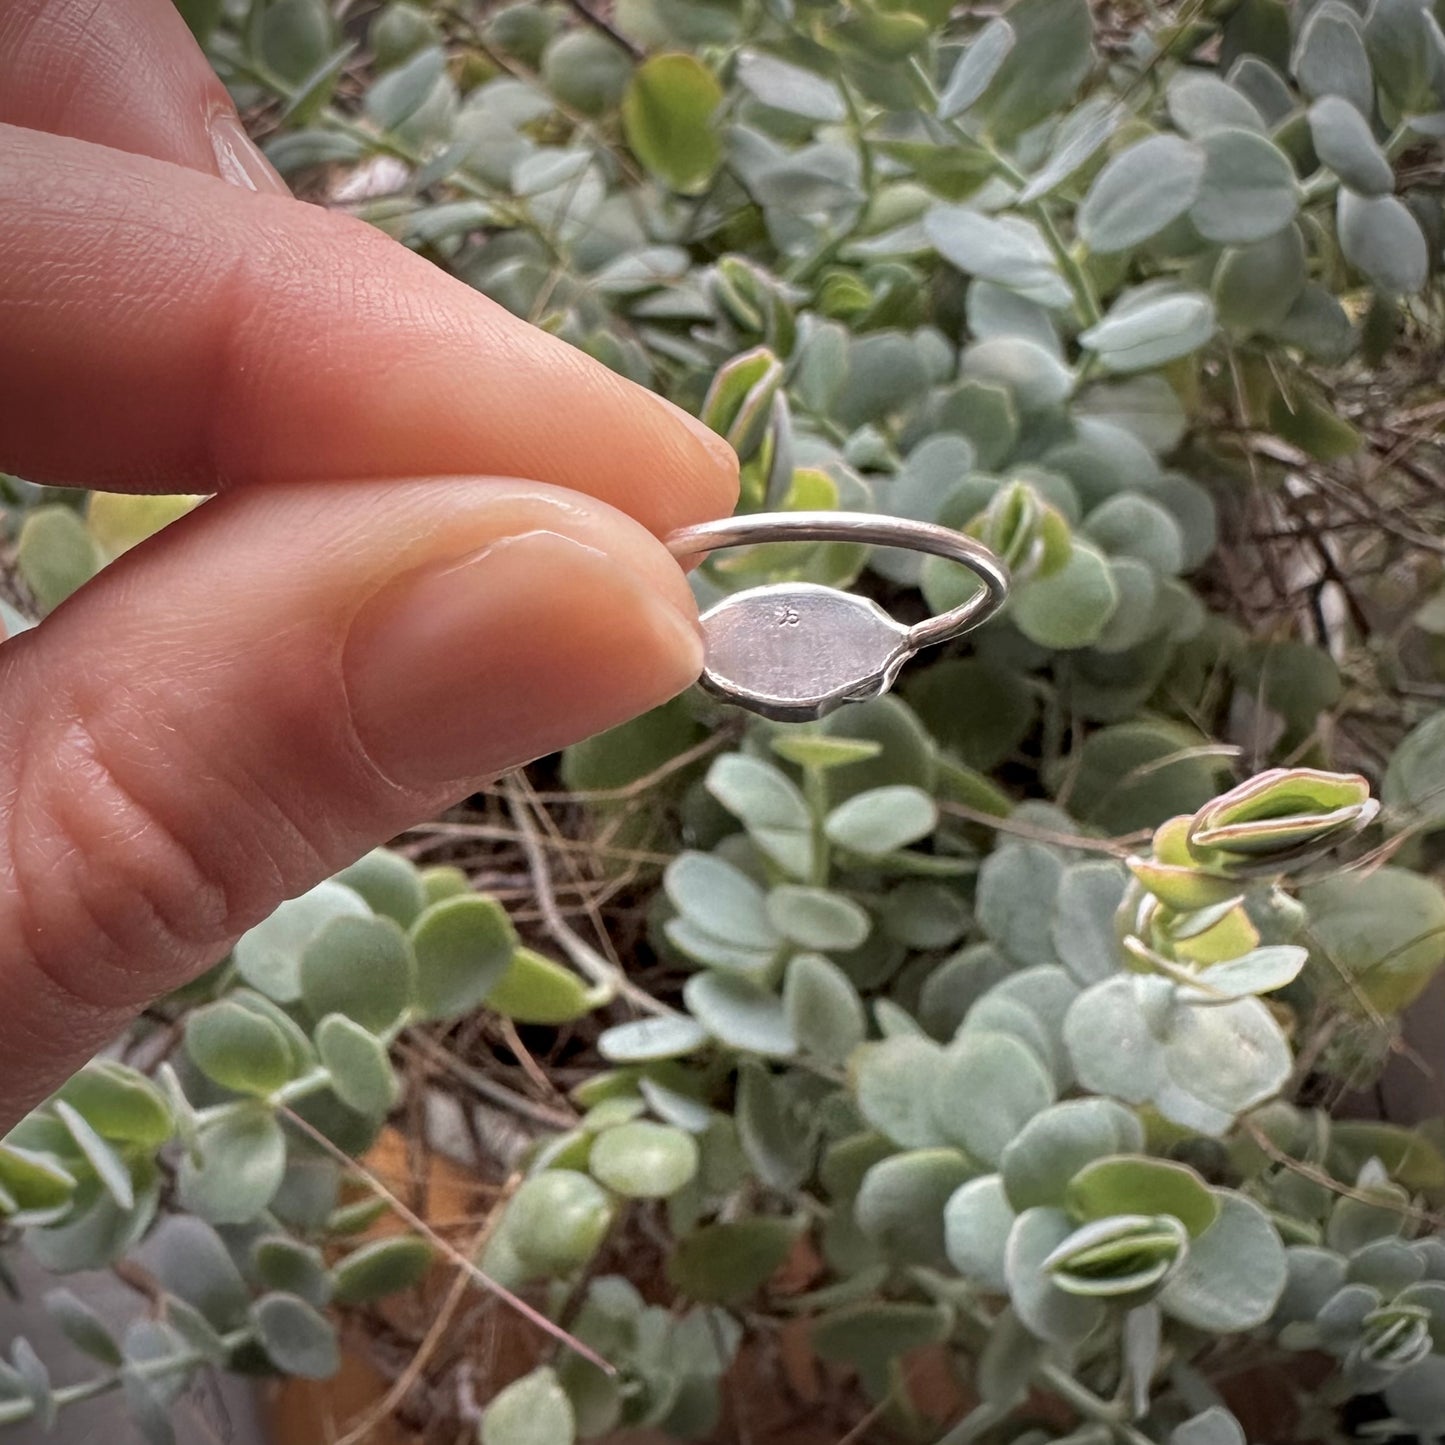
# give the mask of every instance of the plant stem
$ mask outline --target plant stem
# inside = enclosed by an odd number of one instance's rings
[[[1044,201],[1040,199],[1023,208],[1036,222],[1074,296],[1081,317],[1087,326],[1097,325],[1103,314],[1089,278],[1059,232],[1057,226]],[[986,137],[968,131],[955,120],[942,120],[941,124],[959,141],[984,151],[998,174],[1015,186],[1024,187],[1029,179]],[[911,62],[911,69],[929,101],[931,110],[937,110],[938,90],[921,61],[915,56]]]
[[[1118,1407],[1096,1395],[1057,1365],[1043,1364],[1035,1370],[1035,1379],[1066,1402],[1079,1414],[1107,1427],[1123,1445],[1157,1445],[1150,1437],[1124,1420]]]
[[[570,927],[558,907],[552,886],[550,869],[527,802],[521,793],[526,781],[519,778],[506,788],[506,801],[528,861],[538,904],[551,935],[576,969],[594,985],[594,1006],[600,1007],[621,995],[645,1013],[663,1017],[677,1016],[677,1011],[648,993]]]
[[[84,1381],[54,1389],[51,1399],[57,1409],[97,1397],[121,1386],[126,1374],[143,1379],[151,1379],[196,1368],[209,1362],[209,1357],[199,1350],[192,1348],[169,1355],[129,1363],[122,1369],[113,1370]],[[36,1412],[36,1402],[29,1398],[0,1401],[0,1425],[13,1424],[32,1417]],[[221,1337],[221,1342],[228,1353],[251,1340],[253,1336],[252,1327],[246,1327]]]
[[[810,880],[814,887],[826,887],[830,868],[830,849],[824,826],[828,810],[828,800],[825,774],[822,768],[810,765],[804,768],[804,790],[810,813],[812,838]]]

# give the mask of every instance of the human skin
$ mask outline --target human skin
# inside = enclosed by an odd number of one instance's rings
[[[40,624],[0,645],[0,1131],[43,1098],[148,1002],[208,967],[272,908],[509,768],[624,720],[682,691],[701,670],[696,611],[684,575],[658,539],[677,526],[728,514],[736,498],[736,457],[697,421],[503,310],[362,223],[295,201],[258,151],[169,0],[4,0],[0,5],[0,468],[37,482],[123,491],[215,493],[211,500],[111,565]]]

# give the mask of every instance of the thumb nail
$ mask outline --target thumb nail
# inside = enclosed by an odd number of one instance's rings
[[[283,179],[248,135],[236,114],[222,111],[212,116],[208,127],[219,176],[225,180],[244,189],[266,193],[290,195],[290,190]]]
[[[559,533],[536,531],[500,540],[463,559],[422,569],[398,579],[365,604],[351,626],[342,663],[356,728],[372,762],[401,786],[423,789],[470,781],[506,770],[636,716],[682,691],[701,671],[702,645],[696,623],[625,562]]]

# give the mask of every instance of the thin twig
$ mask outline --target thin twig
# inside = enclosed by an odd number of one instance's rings
[[[287,1107],[282,1112],[290,1125],[301,1132],[343,1167],[357,1173],[374,1193],[386,1202],[393,1212],[475,1282],[541,1331],[611,1376],[616,1374],[614,1368],[582,1342],[563,1330],[545,1315],[486,1273],[412,1210],[371,1171],[347,1154],[316,1128]]]
[[[512,777],[508,782],[507,802],[532,871],[537,901],[550,935],[579,971],[597,987],[626,998],[642,1011],[660,1016],[671,1016],[677,1012],[639,987],[569,925],[557,906],[548,863],[534,823],[522,795],[525,784]]]

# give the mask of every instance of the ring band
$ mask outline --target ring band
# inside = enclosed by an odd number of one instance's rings
[[[813,512],[747,514],[681,528],[664,539],[669,552],[681,559],[738,546],[787,541],[837,542],[901,548],[931,554],[963,565],[981,580],[982,587],[958,606],[905,628],[869,599],[834,588],[806,582],[786,582],[756,587],[727,596],[701,616],[707,654],[702,683],[720,698],[779,721],[804,721],[818,718],[841,703],[878,695],[888,689],[903,664],[921,648],[945,642],[984,622],[1006,601],[1010,577],[1004,564],[989,548],[951,529],[921,521],[863,513]]]

